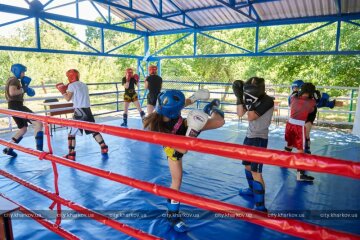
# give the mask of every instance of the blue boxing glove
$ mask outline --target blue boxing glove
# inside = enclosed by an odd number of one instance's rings
[[[21,84],[23,88],[24,92],[27,92],[27,90],[32,79],[26,76],[24,76],[21,80]]]
[[[33,80],[29,77],[25,76],[21,79],[21,83],[24,91],[29,97],[33,97],[35,95],[35,91],[34,89],[29,87],[30,83]]]
[[[221,110],[217,108],[220,106],[220,101],[219,99],[215,99],[213,100],[204,107],[203,111],[210,116],[211,116],[212,113],[215,112],[221,116],[223,119],[224,117],[224,112]]]
[[[331,100],[333,101],[328,101],[326,105],[326,107],[332,108],[331,109],[335,107],[335,101],[337,100]]]
[[[330,97],[327,93],[322,93],[320,98],[317,102],[317,107],[319,108],[324,107],[328,107],[333,108],[335,104],[334,105],[334,100],[333,102],[332,100],[333,104],[329,104],[332,102],[329,101]]]
[[[35,96],[35,90],[32,88],[28,87],[26,93],[29,97],[31,97]]]
[[[326,93],[322,93],[321,99],[320,100],[318,104],[319,106],[317,107],[327,107],[331,108],[331,109],[335,107],[335,100],[330,101],[330,96]]]

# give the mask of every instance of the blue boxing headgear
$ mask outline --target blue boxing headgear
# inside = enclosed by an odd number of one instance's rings
[[[181,115],[181,111],[185,104],[185,97],[183,93],[181,91],[177,90],[165,90],[159,94],[155,110],[158,114],[162,115],[171,119],[175,119],[179,117]]]
[[[11,71],[14,75],[15,77],[19,79],[21,77],[21,73],[24,72],[28,71],[27,70],[27,69],[24,65],[17,63],[18,64],[13,64],[11,67]]]
[[[293,81],[293,82],[291,86],[292,91],[295,87],[296,87],[300,89],[304,83],[304,81],[302,80],[297,80]]]

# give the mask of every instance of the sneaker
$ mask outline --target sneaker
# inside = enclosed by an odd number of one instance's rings
[[[305,148],[304,153],[308,154],[312,154],[311,153],[310,149]]]
[[[11,148],[5,148],[4,150],[3,148],[3,153],[12,157],[17,157],[17,153]]]
[[[304,171],[297,171],[297,181],[303,181],[312,182],[314,181],[314,177],[307,175],[306,175]]]
[[[173,226],[174,230],[177,232],[183,233],[184,232],[188,231],[188,228],[184,221],[180,218],[178,218],[178,220],[176,224],[174,225]]]
[[[75,161],[76,157],[76,152],[74,152],[76,151],[72,152],[64,156],[64,158]]]
[[[170,224],[176,232],[184,232],[188,231],[188,228],[184,221],[179,217],[173,215],[175,214],[171,213],[168,211],[167,215],[167,219],[170,223]]]
[[[254,210],[259,211],[266,213],[269,211],[264,207],[266,206],[256,206],[255,204]]]
[[[253,190],[250,188],[241,188],[239,191],[239,195],[244,196],[252,196],[253,194]]]
[[[101,153],[103,154],[107,154],[108,152],[108,146],[106,144],[102,144],[104,145],[101,145]]]

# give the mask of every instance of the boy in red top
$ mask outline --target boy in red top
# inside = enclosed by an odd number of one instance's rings
[[[304,152],[306,138],[305,125],[309,113],[313,112],[316,105],[316,101],[313,97],[315,90],[315,86],[311,83],[304,83],[301,88],[300,92],[291,96],[290,101],[290,117],[286,124],[285,134],[285,138],[287,145],[285,148],[286,151],[291,151],[294,146],[298,151],[299,154]],[[297,181],[313,181],[314,178],[305,174],[305,171],[301,170],[297,170]]]

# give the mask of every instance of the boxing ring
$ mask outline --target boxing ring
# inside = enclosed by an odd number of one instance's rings
[[[3,154],[0,158],[0,187],[2,195],[20,205],[21,212],[34,218],[35,222],[26,217],[18,217],[13,220],[15,239],[125,239],[133,237],[141,239],[217,239],[221,238],[232,239],[360,239],[359,222],[360,200],[360,139],[345,134],[314,131],[313,152],[322,156],[290,153],[273,149],[283,149],[283,128],[271,128],[268,150],[239,145],[245,136],[246,126],[232,122],[219,129],[202,133],[199,138],[193,138],[142,131],[140,119],[131,121],[130,129],[117,127],[120,121],[113,121],[104,125],[50,117],[0,109],[0,113],[36,120],[44,122],[49,152],[41,152],[32,149],[33,137],[26,137],[19,146],[0,139],[0,144],[24,153],[13,160]],[[257,161],[265,164],[263,173],[266,185],[266,205],[272,214],[266,214],[252,210],[253,204],[252,200],[238,196],[238,189],[247,185],[240,160]],[[110,150],[108,158],[102,158],[97,144],[89,137],[77,137],[77,162],[58,157],[67,152],[67,131],[58,131],[50,140],[49,135],[49,124],[78,127],[103,133]],[[191,150],[183,159],[184,168],[183,185],[180,192],[168,188],[170,177],[166,159],[159,144]],[[191,230],[186,233],[175,233],[163,215],[166,211],[166,197],[182,202],[180,210],[187,214],[184,218]],[[313,184],[296,182],[295,172],[297,168],[314,171],[316,179]],[[282,217],[283,213],[292,213],[290,217]],[[345,216],[332,214],[350,214]]]

